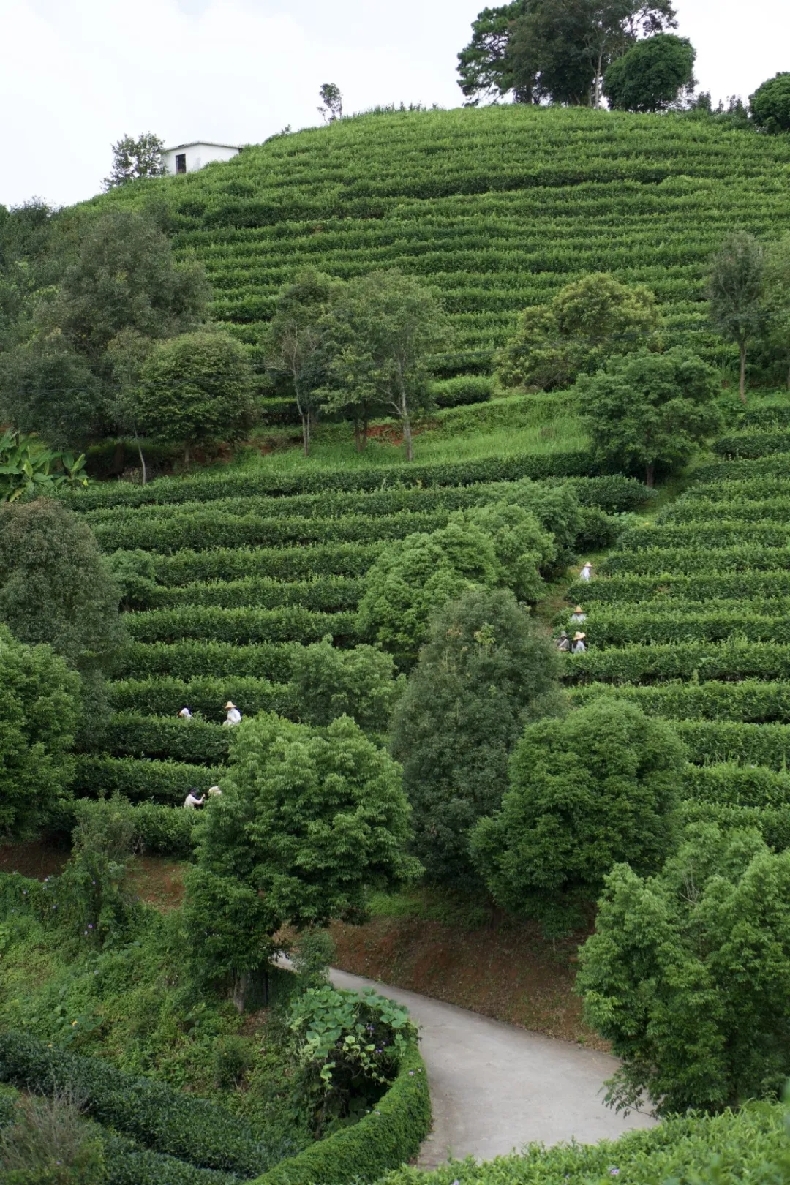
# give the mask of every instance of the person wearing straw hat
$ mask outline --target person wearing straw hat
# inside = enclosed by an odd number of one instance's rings
[[[590,582],[592,578],[592,565],[588,560],[583,566],[580,573],[579,578],[582,582]]]
[[[586,650],[585,640],[587,635],[583,632],[576,632],[573,639],[572,653],[576,654],[579,653],[584,653]]]
[[[560,633],[555,643],[557,650],[563,653],[566,653],[570,651],[570,641],[567,633],[564,629]]]
[[[241,714],[234,703],[229,700],[225,706],[226,714],[226,719],[223,723],[223,726],[236,726],[241,722],[242,718]]]
[[[587,616],[580,605],[576,605],[570,619],[571,623],[577,625],[581,625],[587,620]]]

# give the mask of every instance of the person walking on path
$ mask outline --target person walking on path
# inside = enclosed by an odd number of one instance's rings
[[[583,582],[590,582],[592,578],[592,564],[588,561],[582,567],[579,578]]]

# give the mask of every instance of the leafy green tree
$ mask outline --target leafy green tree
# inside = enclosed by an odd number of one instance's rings
[[[546,390],[567,387],[581,373],[591,373],[610,355],[625,354],[648,345],[660,345],[657,336],[660,320],[653,293],[643,285],[624,285],[611,276],[603,273],[589,275],[564,287],[548,305],[526,308],[519,331],[499,353],[496,360],[499,377],[505,386],[521,385]]]
[[[507,788],[508,757],[529,718],[562,709],[556,687],[558,656],[547,636],[508,591],[473,588],[440,608],[431,619],[430,635],[394,717],[391,751],[403,765],[404,787],[414,810],[415,850],[432,881],[462,886],[479,883],[469,858],[468,839],[475,822],[498,809]]]
[[[51,283],[50,264],[54,209],[38,199],[33,199],[9,210],[0,205],[0,345],[3,350],[9,350],[29,334],[29,323],[39,290]]]
[[[74,767],[71,752],[79,719],[80,679],[48,645],[28,646],[17,641],[5,625],[0,628],[0,836],[25,839],[31,838],[57,817],[58,809],[68,798]]]
[[[742,402],[746,402],[746,371],[747,349],[752,339],[759,334],[765,323],[764,292],[764,255],[762,246],[753,235],[741,231],[729,236],[713,258],[708,286],[710,317],[716,329],[724,338],[737,344],[740,352],[740,368],[739,391]]]
[[[0,504],[0,618],[21,641],[32,644],[47,643],[80,672],[107,668],[125,635],[118,611],[121,591],[109,572],[89,525],[59,502],[41,499],[29,503]]]
[[[532,5],[531,0],[514,0],[513,4],[484,8],[472,24],[472,40],[458,55],[459,84],[466,99],[465,106],[477,106],[481,100],[494,99],[514,91],[515,101],[529,103],[533,101],[531,91],[524,92],[514,89],[511,63],[507,52],[511,26],[516,19],[527,12]]]
[[[637,43],[608,67],[604,77],[603,92],[612,108],[638,112],[656,112],[665,110],[675,103],[683,90],[690,90],[694,85],[694,65],[696,53],[690,41],[671,34],[659,34]]]
[[[112,146],[113,162],[111,173],[104,183],[105,190],[109,190],[141,178],[163,176],[167,172],[162,156],[164,149],[164,142],[153,133],[147,132],[136,138],[126,135]]]
[[[692,1109],[715,1112],[757,1098],[780,1094],[787,1080],[790,1058],[790,851],[771,852],[757,831],[722,831],[713,825],[696,825],[660,874],[645,879],[626,864],[617,865],[608,877],[598,913],[596,932],[581,949],[578,988],[583,992],[587,1019],[610,1042],[622,1065],[608,1085],[611,1101],[619,1108],[632,1108],[647,1098],[660,1116]]]
[[[766,245],[764,261],[764,280],[763,299],[765,315],[762,336],[762,344],[768,353],[771,363],[779,362],[783,367],[788,389],[790,389],[790,234],[786,234]]]
[[[763,83],[749,99],[753,121],[768,133],[776,134],[790,131],[790,72],[780,72],[771,79]]]
[[[334,719],[344,715],[350,717],[366,732],[382,734],[387,732],[394,705],[402,689],[403,680],[396,678],[395,664],[391,656],[372,646],[361,645],[349,650],[342,650],[333,646],[331,636],[318,643],[299,648],[295,653],[291,667],[290,681],[301,722],[316,726],[326,726]]]
[[[658,871],[674,843],[673,814],[685,764],[685,748],[667,723],[646,717],[636,705],[604,697],[569,714],[563,721],[545,720],[528,725],[512,756],[509,788],[497,813],[481,820],[471,837],[471,855],[496,901],[512,912],[538,917],[549,932],[562,932],[581,920],[580,908],[594,901],[614,864],[627,861],[641,874]]]
[[[53,292],[41,293],[27,336],[0,365],[0,405],[18,429],[40,432],[51,444],[73,447],[122,427],[117,410],[118,380],[112,346],[118,336],[132,332],[151,342],[189,331],[204,319],[208,294],[203,267],[195,262],[175,263],[167,235],[161,230],[155,210],[143,214],[115,208],[95,218],[85,214],[63,238],[67,245],[52,265],[58,271],[52,278]]]
[[[512,92],[516,101],[600,106],[602,80],[608,66],[642,36],[648,36],[676,26],[675,13],[669,0],[644,3],[639,0],[528,0],[483,11],[473,24],[473,40],[459,56],[460,84],[466,97],[474,103],[486,95]]]
[[[430,356],[449,339],[449,323],[435,295],[415,279],[395,271],[380,271],[352,279],[337,293],[327,312],[327,332],[332,345],[328,370],[329,382],[323,400],[328,409],[352,415],[356,422],[366,421],[366,409],[375,403],[393,413],[401,423],[407,461],[413,460],[411,418],[415,411],[430,407],[431,395],[427,363]]]
[[[501,576],[492,538],[475,526],[455,521],[442,530],[411,535],[386,547],[369,570],[365,580],[365,589],[358,608],[357,623],[360,634],[391,652],[402,667],[408,667],[416,661],[418,650],[426,636],[428,620],[432,612],[473,585],[495,586]]]
[[[592,377],[582,376],[576,384],[575,395],[599,463],[629,472],[643,470],[647,486],[653,486],[656,465],[675,467],[688,461],[700,443],[715,433],[720,423],[720,414],[715,401],[720,386],[717,372],[697,356],[680,348],[663,354],[640,353],[631,357],[611,360],[605,369]]]
[[[200,824],[197,866],[187,877],[186,920],[198,968],[208,980],[228,975],[239,978],[261,968],[275,948],[274,935],[286,923],[300,929],[325,924],[333,918],[358,916],[363,911],[367,889],[414,875],[417,864],[403,853],[410,834],[410,812],[397,763],[365,737],[354,722],[343,716],[319,731],[263,713],[235,729],[222,796],[211,801]]]
[[[267,329],[263,344],[269,370],[275,377],[285,381],[292,392],[302,424],[304,455],[309,455],[311,426],[319,404],[317,393],[326,380],[327,352],[325,319],[330,299],[340,282],[315,271],[308,270],[299,273],[293,282],[283,287],[277,296],[274,315]]]
[[[321,86],[319,94],[321,101],[318,111],[326,122],[331,123],[343,117],[342,94],[338,86],[332,83],[326,83]]]
[[[498,583],[511,590],[520,602],[534,603],[540,599],[545,586],[541,574],[542,570],[550,567],[557,557],[557,550],[553,534],[543,529],[534,512],[514,502],[501,501],[453,515],[449,522],[466,523],[478,528],[492,540],[494,553],[499,565]]]
[[[221,441],[233,442],[242,438],[251,425],[253,408],[251,367],[244,347],[228,334],[206,330],[180,336],[157,344],[142,368],[136,403],[138,425],[142,434],[167,442],[184,446],[184,465],[189,465],[191,450]]]

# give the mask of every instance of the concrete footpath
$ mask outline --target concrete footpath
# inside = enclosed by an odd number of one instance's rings
[[[421,1051],[427,1067],[434,1117],[433,1131],[423,1145],[418,1164],[431,1169],[451,1157],[485,1160],[516,1150],[533,1141],[548,1144],[573,1140],[584,1144],[616,1138],[629,1130],[654,1126],[649,1116],[633,1113],[625,1119],[603,1104],[603,1082],[614,1073],[618,1062],[611,1056],[545,1037],[409,991],[333,970],[331,980],[339,988],[360,990],[371,987],[406,1006],[421,1032]]]

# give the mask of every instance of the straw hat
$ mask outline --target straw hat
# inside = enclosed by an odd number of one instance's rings
[[[234,709],[236,708],[236,706],[232,701],[228,701],[225,706],[225,710]]]
[[[581,614],[584,612],[582,606],[578,605],[573,610],[574,614]]]
[[[573,639],[574,642],[586,639],[586,634],[582,632],[576,632]]]

